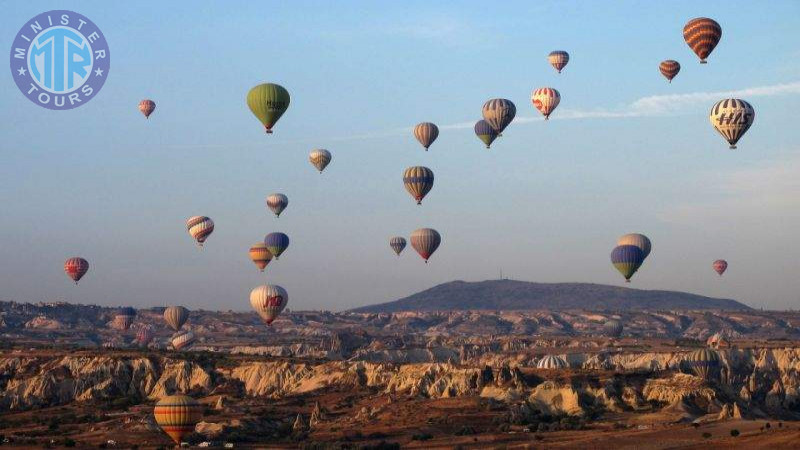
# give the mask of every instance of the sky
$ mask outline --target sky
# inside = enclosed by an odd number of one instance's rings
[[[143,307],[182,304],[190,308],[247,310],[249,291],[263,282],[282,285],[289,293],[289,308],[339,310],[396,299],[447,281],[508,278],[541,282],[585,282],[626,285],[608,259],[619,235],[640,231],[651,238],[654,249],[629,287],[676,290],[739,300],[755,308],[799,308],[800,144],[795,140],[800,87],[800,2],[697,1],[540,2],[510,1],[488,9],[485,2],[283,2],[0,2],[0,48],[10,49],[15,34],[31,17],[54,8],[81,12],[99,26],[111,47],[111,66],[105,86],[88,104],[68,111],[49,111],[25,99],[6,68],[0,91],[0,300],[62,301]],[[718,100],[733,96],[748,100],[757,111],[754,124],[733,152],[708,122],[708,110]],[[264,82],[280,83],[291,92],[291,106],[269,137],[247,108],[244,98],[251,87]],[[517,118],[488,151],[472,133],[484,101],[499,96],[517,104]],[[697,16],[712,17],[722,25],[724,36],[704,66],[683,42],[682,25]],[[398,259],[387,240],[422,227],[436,228],[443,243],[427,265],[409,246]],[[246,251],[271,231],[283,231],[291,237],[290,249],[260,275]],[[402,170],[416,164],[432,168],[436,185],[419,207],[402,187]],[[559,89],[563,100],[547,123],[531,105],[530,91],[547,86]],[[217,226],[201,251],[189,237],[184,221],[194,215],[209,215]],[[426,154],[410,130],[422,120],[438,124],[441,134]],[[85,256],[92,268],[76,288],[63,273],[64,259]],[[307,162],[310,150],[322,147],[334,153],[331,165],[321,175]],[[279,219],[265,208],[266,195],[284,192],[291,202]],[[670,85],[657,71],[663,59],[678,59],[683,69]],[[566,49],[572,58],[560,76],[546,61],[547,53]],[[155,99],[158,108],[147,121],[136,108],[141,98]],[[710,266],[718,257],[730,261],[728,272],[719,278]]]

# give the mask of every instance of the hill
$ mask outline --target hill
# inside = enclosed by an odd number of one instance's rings
[[[455,281],[438,285],[434,287],[395,301],[356,308],[353,312],[386,312],[452,310],[565,310],[575,309],[596,310],[689,310],[703,309],[748,310],[752,308],[734,300],[714,298],[676,291],[644,290],[605,285],[584,283],[539,283],[510,280],[489,280],[478,282]]]

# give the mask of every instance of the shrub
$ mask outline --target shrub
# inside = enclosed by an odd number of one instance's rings
[[[420,433],[412,435],[412,440],[417,441],[425,441],[429,440],[433,438],[433,435],[429,433]]]
[[[768,421],[765,425],[765,427],[767,430],[771,429],[771,425]]]
[[[736,437],[740,435],[740,433],[738,429],[732,429],[731,431],[730,429],[730,434],[732,437]]]
[[[74,447],[76,446],[76,442],[73,439],[69,438],[65,438],[63,445],[66,447]]]
[[[703,438],[707,439],[711,438],[712,434],[708,432],[704,432],[702,435]]]

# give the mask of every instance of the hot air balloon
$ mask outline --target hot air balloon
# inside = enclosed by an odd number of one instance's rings
[[[179,351],[190,346],[194,343],[196,339],[194,333],[190,330],[180,332],[173,337],[171,341],[173,348],[177,351]]]
[[[537,366],[538,369],[542,369],[555,370],[564,369],[569,367],[568,363],[562,357],[554,355],[547,355],[538,361]]]
[[[273,256],[268,247],[266,243],[257,243],[250,248],[249,253],[251,259],[261,272],[264,272],[265,267],[269,264]]]
[[[714,49],[720,40],[722,35],[722,30],[720,24],[713,20],[708,18],[696,18],[688,21],[683,30],[683,35],[687,44],[700,59],[700,64],[706,64],[706,59]]]
[[[139,102],[138,108],[143,115],[148,119],[151,114],[152,114],[156,107],[155,102],[149,99],[145,99]]]
[[[268,326],[269,326],[283,310],[288,302],[288,294],[285,289],[277,285],[263,285],[257,287],[251,291],[250,298],[251,305]]]
[[[64,269],[67,276],[71,278],[77,286],[79,280],[87,273],[89,269],[89,265],[88,261],[83,258],[79,257],[73,257],[66,260],[64,265]]]
[[[400,236],[396,236],[389,239],[389,244],[393,251],[399,256],[406,246],[406,239]]]
[[[266,200],[266,203],[269,208],[278,218],[282,212],[288,205],[288,198],[286,195],[279,193],[275,193],[268,196]]]
[[[693,352],[684,360],[684,364],[687,368],[691,369],[694,374],[701,378],[708,380],[712,379],[716,374],[720,367],[720,356],[715,350],[708,348],[703,348]]]
[[[548,120],[550,115],[560,102],[561,97],[559,92],[555,89],[546,87],[547,88],[539,88],[534,90],[531,95],[531,100],[535,108],[541,112],[544,116],[545,120]]]
[[[113,321],[114,327],[118,329],[124,330],[128,330],[132,324],[136,316],[136,310],[131,307],[126,307],[119,310],[116,314]]]
[[[720,259],[715,261],[714,260],[712,267],[721,277],[723,274],[726,270],[728,266],[728,265],[727,261]]]
[[[309,158],[310,162],[318,169],[320,173],[325,169],[330,162],[332,158],[331,154],[328,150],[324,149],[315,149],[310,152]]]
[[[730,145],[730,149],[737,149],[736,144],[739,140],[753,124],[755,113],[753,108],[748,102],[738,99],[726,99],[718,102],[712,107],[709,117],[710,121],[714,127]]]
[[[414,166],[408,168],[404,171],[403,178],[404,185],[406,189],[417,202],[419,206],[422,200],[432,188],[434,183],[434,175],[431,169],[421,166]]]
[[[279,259],[279,256],[288,248],[289,244],[289,238],[286,234],[279,232],[274,232],[269,234],[265,236],[264,242],[269,250],[275,258],[275,259]]]
[[[147,346],[154,337],[154,333],[151,327],[146,325],[138,329],[136,336],[136,341],[139,345],[143,347]]]
[[[179,446],[183,437],[190,433],[194,432],[197,422],[199,422],[202,416],[203,407],[191,397],[183,395],[175,395],[165,397],[159,400],[154,408],[154,417],[156,422],[162,429]]]
[[[560,74],[563,68],[568,64],[569,60],[569,54],[565,51],[558,50],[551,52],[548,56],[548,61],[558,72]]]
[[[611,254],[611,260],[614,267],[625,277],[626,282],[630,282],[630,279],[639,268],[644,260],[644,254],[639,247],[632,245],[622,245],[614,248]]]
[[[184,324],[187,320],[189,316],[189,310],[182,306],[170,306],[165,309],[164,314],[164,319],[170,327],[175,331],[179,331]]]
[[[673,78],[678,74],[681,68],[680,64],[674,60],[665,60],[660,63],[659,69],[663,76],[667,78],[671,84]]]
[[[480,120],[475,123],[474,129],[475,133],[480,140],[485,143],[487,150],[490,146],[497,137],[498,135],[496,131],[484,120]]]
[[[515,116],[516,112],[516,107],[510,100],[504,99],[492,99],[483,104],[482,113],[484,119],[497,133],[500,136],[504,129],[511,123]]]
[[[435,124],[428,122],[423,122],[415,126],[413,131],[416,138],[423,146],[427,152],[429,147],[437,138],[439,133],[439,129]]]
[[[203,216],[193,216],[187,220],[187,228],[189,233],[196,241],[200,247],[202,247],[207,238],[214,230],[214,222],[209,217]]]
[[[646,236],[642,234],[634,233],[630,233],[632,234],[627,234],[620,237],[617,242],[617,246],[632,245],[638,247],[642,250],[644,258],[648,257],[651,251],[651,243],[650,239]]]
[[[265,127],[266,133],[271,134],[272,128],[289,107],[290,101],[290,96],[287,90],[280,85],[269,83],[265,83],[254,87],[248,92],[247,99],[247,104],[251,111]]]
[[[614,319],[610,319],[604,323],[603,328],[604,332],[607,336],[614,337],[618,337],[622,335],[623,329],[623,324],[618,320]]]
[[[429,228],[423,228],[415,230],[411,235],[410,238],[412,246],[425,261],[427,263],[429,259],[439,246],[441,242],[441,236],[436,230]]]

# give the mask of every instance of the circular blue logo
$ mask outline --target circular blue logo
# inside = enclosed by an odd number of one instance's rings
[[[106,39],[96,25],[83,15],[68,10],[54,10],[40,14],[27,22],[17,34],[11,47],[10,66],[12,75],[19,89],[29,100],[48,109],[63,110],[75,108],[84,104],[97,95],[107,78],[110,67],[110,53]]]

